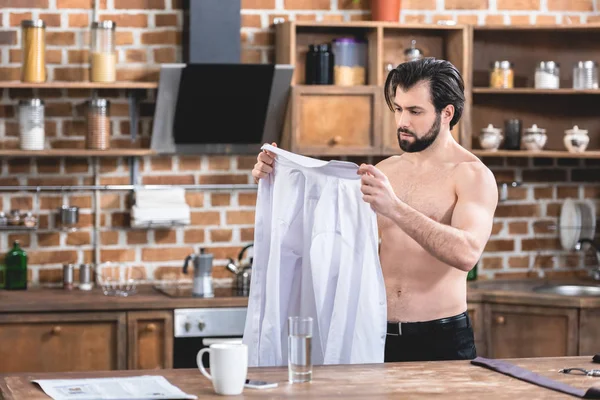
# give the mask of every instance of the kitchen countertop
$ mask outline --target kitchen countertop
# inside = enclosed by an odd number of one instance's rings
[[[421,362],[325,366],[313,367],[313,382],[293,385],[287,382],[287,368],[248,368],[248,378],[279,383],[278,387],[271,389],[245,389],[242,395],[235,398],[274,398],[291,397],[300,399],[319,398],[389,399],[393,398],[428,399],[434,398],[455,399],[541,399],[546,400],[572,398],[568,395],[531,384],[472,364],[468,361],[444,361],[440,362]],[[109,371],[95,372],[10,374],[0,375],[0,397],[6,400],[46,400],[50,398],[35,384],[31,383],[31,379],[53,379],[119,377],[146,375],[161,375],[186,393],[197,395],[199,399],[220,399],[224,397],[215,394],[209,381],[196,369],[174,369],[155,371]],[[558,373],[559,368],[580,367],[591,369],[598,365],[591,362],[591,356],[576,357],[513,359],[508,361],[539,374],[581,389],[587,389],[593,385],[600,383],[600,379],[579,375],[569,375]]]
[[[93,311],[118,311],[187,308],[222,307],[246,307],[248,301],[248,297],[235,295],[231,288],[216,288],[214,298],[176,298],[170,297],[150,286],[144,286],[139,289],[138,293],[130,297],[118,297],[104,296],[101,290],[96,288],[88,292],[78,290],[66,291],[61,288],[50,289],[46,288],[34,288],[23,291],[12,291],[0,290],[0,313],[19,312]],[[600,296],[570,296],[536,293],[533,288],[544,284],[571,283],[600,286],[599,281],[581,280],[547,281],[539,279],[527,280],[500,280],[469,282],[467,300],[474,303],[487,301],[496,303],[556,307],[591,308],[600,308]]]
[[[83,291],[76,289],[69,291],[58,288],[54,289],[44,288],[34,288],[23,291],[10,291],[4,290],[0,291],[0,313],[19,312],[46,312],[69,311],[117,311],[188,308],[226,307],[247,307],[248,298],[244,296],[237,296],[231,288],[218,288],[214,289],[215,298],[198,298],[194,297],[180,298],[169,297],[150,286],[141,286],[137,293],[129,297],[121,297],[105,296],[99,288],[95,288],[91,291]]]
[[[468,286],[468,294],[467,298],[469,302],[491,302],[503,304],[512,304],[555,307],[576,308],[600,308],[600,296],[569,296],[554,294],[539,293],[532,290],[536,287],[546,285],[569,284],[579,285],[600,286],[600,281],[596,281],[589,279],[572,279],[558,280],[529,279],[525,280],[495,280],[470,282]]]

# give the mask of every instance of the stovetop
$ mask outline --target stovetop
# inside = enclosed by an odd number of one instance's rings
[[[192,293],[193,285],[181,285],[169,284],[167,285],[158,285],[154,286],[154,289],[170,297],[177,298],[207,298],[202,296],[197,296]],[[225,287],[223,288],[213,288],[214,298],[234,297],[248,297],[247,293],[243,293],[238,291],[231,287]]]

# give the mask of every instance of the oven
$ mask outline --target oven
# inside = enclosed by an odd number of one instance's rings
[[[206,308],[174,309],[173,368],[197,368],[196,355],[203,348],[208,347],[212,344],[228,342],[241,343],[244,329],[247,309],[246,307],[233,307],[229,308]],[[205,355],[203,361],[204,367],[209,368],[209,357]]]

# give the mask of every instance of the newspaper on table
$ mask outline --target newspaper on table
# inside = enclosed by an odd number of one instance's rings
[[[40,379],[31,381],[40,386],[48,396],[55,400],[68,400],[72,399],[83,400],[135,400],[166,399],[198,399],[195,395],[186,394],[162,376],[144,375],[145,376],[110,378],[68,379]]]

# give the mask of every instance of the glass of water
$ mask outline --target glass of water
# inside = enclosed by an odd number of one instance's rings
[[[308,317],[288,317],[289,326],[288,343],[288,374],[289,382],[294,383],[310,382],[312,378],[311,339],[312,341],[312,318]]]

